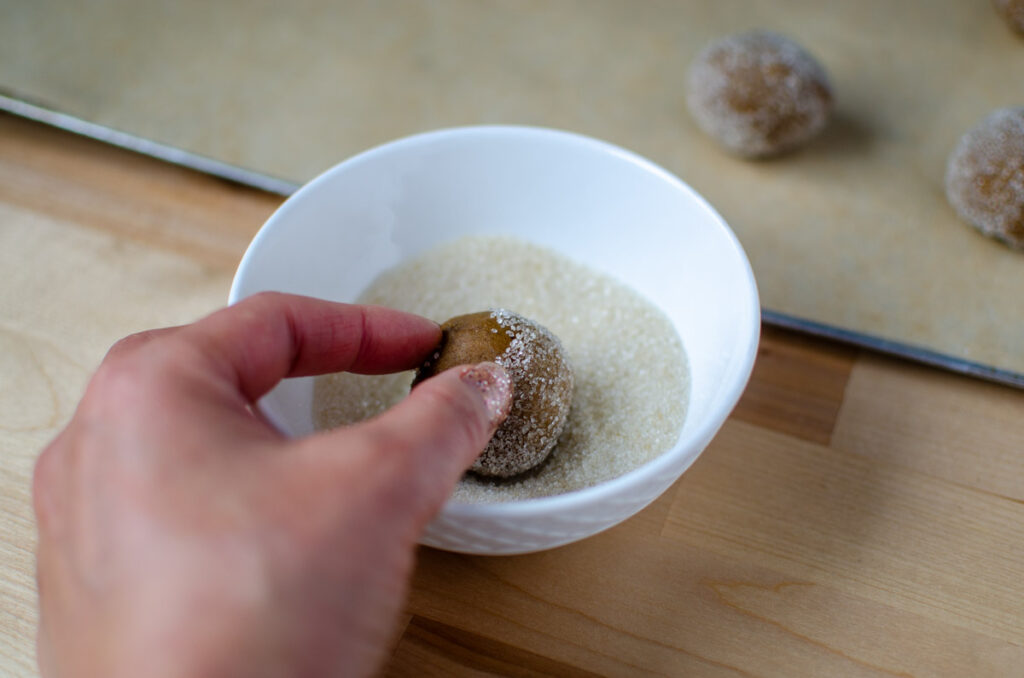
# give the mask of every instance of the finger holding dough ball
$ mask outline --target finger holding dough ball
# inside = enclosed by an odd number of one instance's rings
[[[510,412],[470,470],[483,476],[512,477],[541,464],[550,454],[565,426],[571,405],[574,385],[573,373],[560,341],[547,329],[531,320],[506,310],[493,310],[454,317],[442,324],[442,342],[432,356],[418,369],[413,385],[447,369],[461,365],[492,361],[504,367],[512,381],[513,398]]]
[[[1018,33],[1024,35],[1024,0],[992,0],[996,9],[1003,17],[1010,26]]]
[[[793,40],[772,32],[759,30],[724,37],[709,45],[696,57],[689,70],[687,101],[690,110],[700,128],[728,150],[743,157],[760,158],[779,154],[804,144],[821,132],[826,125],[833,106],[833,96],[825,70],[814,57]]]
[[[1024,249],[1024,108],[1003,108],[993,112],[963,136],[949,157],[945,181],[947,198],[962,219],[988,236],[998,239],[1013,247]]]

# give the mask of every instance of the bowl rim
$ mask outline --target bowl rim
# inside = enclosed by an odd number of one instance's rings
[[[597,151],[627,162],[658,178],[686,196],[710,217],[708,222],[725,236],[741,265],[744,286],[749,292],[747,307],[735,309],[739,322],[749,328],[738,365],[731,370],[736,377],[720,397],[720,415],[707,417],[686,435],[688,443],[680,445],[682,433],[671,448],[626,473],[590,486],[555,495],[492,503],[472,503],[449,500],[442,507],[438,517],[508,518],[548,514],[574,506],[596,504],[622,493],[630,486],[647,478],[660,476],[681,459],[684,470],[698,457],[727,419],[749,382],[759,343],[761,314],[757,286],[749,260],[737,236],[724,219],[704,197],[673,173],[639,154],[609,142],[575,132],[541,126],[510,124],[489,124],[447,127],[408,135],[369,148],[337,163],[304,184],[281,204],[261,226],[244,253],[236,270],[228,296],[229,306],[241,300],[240,288],[257,250],[277,223],[284,220],[297,202],[334,178],[380,156],[406,151],[419,146],[475,137],[526,137]],[[276,425],[276,417],[265,410],[261,400],[256,407]]]

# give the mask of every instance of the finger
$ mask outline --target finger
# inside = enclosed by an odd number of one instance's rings
[[[419,316],[381,307],[353,305],[278,293],[261,293],[219,311],[181,330],[172,337],[197,349],[210,371],[220,371],[250,400],[256,400],[283,378],[343,371],[377,374],[406,370],[419,365],[440,340],[441,334],[438,324]]]
[[[453,368],[421,383],[400,403],[384,414],[368,422],[320,436],[315,442],[326,459],[338,459],[342,449],[365,449],[370,451],[369,462],[380,468],[386,468],[393,486],[403,488],[404,500],[432,515],[449,495],[460,477],[484,449],[497,427],[508,416],[512,399],[512,383],[505,370],[495,363],[482,363],[477,365]]]
[[[154,339],[167,336],[180,329],[179,326],[172,327],[160,328],[143,331],[126,336],[113,344],[108,350],[104,360],[117,356],[121,356],[129,353],[143,346]]]

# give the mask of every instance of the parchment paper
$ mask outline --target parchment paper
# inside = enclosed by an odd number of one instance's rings
[[[984,238],[958,221],[944,199],[942,181],[946,157],[962,133],[996,106],[1024,105],[1024,40],[1011,33],[986,2],[957,0],[769,1],[664,2],[619,0],[527,1],[468,0],[327,2],[99,0],[0,2],[0,87],[7,93],[75,116],[273,176],[300,182],[355,152],[403,135],[439,127],[480,123],[526,123],[570,129],[621,144],[662,164],[702,192],[736,230],[752,260],[767,309],[1024,375],[1024,255]],[[821,60],[831,75],[838,101],[837,115],[824,135],[804,151],[772,161],[753,163],[728,157],[698,131],[685,110],[685,70],[693,55],[713,37],[754,27],[772,28],[796,38]]]

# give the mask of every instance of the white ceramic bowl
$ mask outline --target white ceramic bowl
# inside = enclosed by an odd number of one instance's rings
[[[676,444],[659,457],[625,475],[595,486],[558,496],[497,504],[447,504],[427,530],[421,543],[445,549],[476,554],[514,554],[546,549],[582,539],[619,523],[652,502],[689,467],[714,436],[738,400],[752,370],[761,321],[755,280],[742,247],[724,221],[698,194],[670,173],[626,150],[587,137],[541,128],[488,126],[442,130],[401,139],[357,155],[328,170],[289,198],[262,227],[240,263],[230,294],[231,303],[266,289],[352,302],[379,273],[439,243],[469,234],[508,234],[546,246],[614,276],[638,290],[667,314],[681,337],[691,366],[691,394],[685,422]],[[260,401],[261,411],[285,433],[297,437],[311,432],[312,379],[287,379]]]

